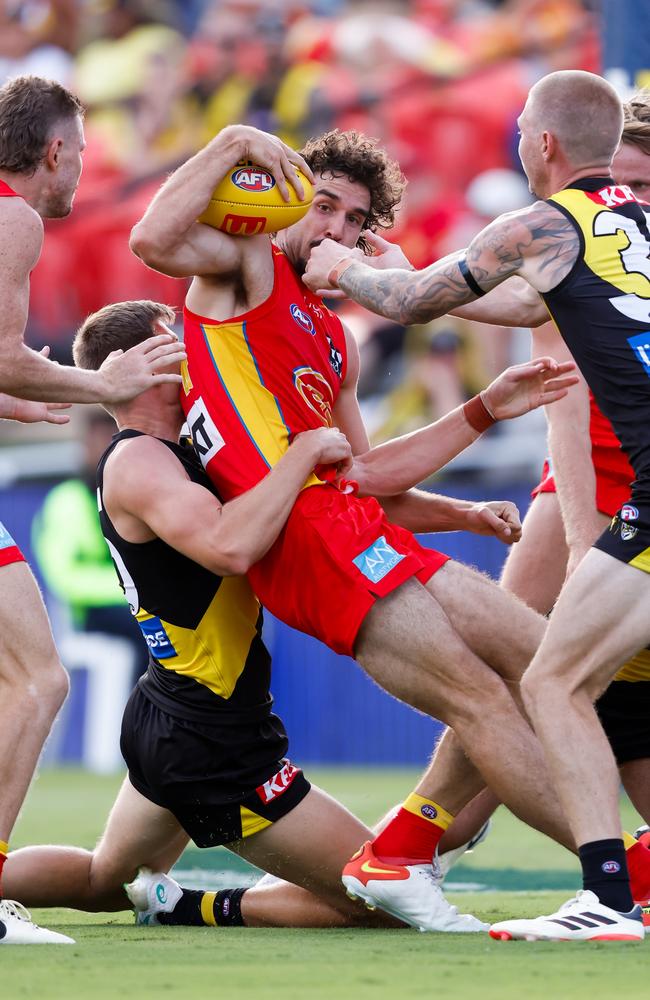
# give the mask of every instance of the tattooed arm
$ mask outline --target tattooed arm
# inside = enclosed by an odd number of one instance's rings
[[[395,269],[378,271],[354,258],[347,264],[351,253],[333,241],[327,239],[313,249],[304,280],[314,291],[336,287],[370,310],[403,324],[424,323],[480,297],[469,287],[460,269],[458,253],[446,257],[420,272]],[[576,260],[579,249],[579,239],[575,228],[558,209],[545,202],[538,202],[533,206],[501,216],[478,234],[468,248],[465,257],[470,273],[483,291],[487,292],[513,275],[520,275],[538,292],[550,291],[567,275]]]

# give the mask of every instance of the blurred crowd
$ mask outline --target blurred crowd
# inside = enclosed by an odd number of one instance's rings
[[[516,119],[531,84],[546,72],[563,68],[599,69],[597,0],[371,0],[47,0],[0,0],[0,81],[25,72],[58,79],[76,92],[87,106],[87,146],[83,176],[71,217],[48,225],[44,251],[33,278],[28,340],[33,347],[49,344],[56,359],[68,361],[72,334],[82,317],[109,301],[149,297],[180,306],[185,290],[183,283],[151,272],[129,252],[127,235],[164,177],[225,125],[243,121],[277,133],[297,149],[308,137],[334,127],[358,129],[378,139],[400,163],[410,183],[394,235],[417,268],[462,245],[493,216],[526,203],[529,195],[516,158]],[[512,335],[504,330],[477,331],[470,324],[448,319],[408,331],[344,304],[345,316],[362,346],[366,411],[376,438],[404,431],[449,409],[481,386],[512,357]]]

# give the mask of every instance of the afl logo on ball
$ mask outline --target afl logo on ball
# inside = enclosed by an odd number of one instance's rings
[[[293,319],[303,330],[315,336],[315,329],[313,321],[307,312],[302,309],[295,303],[290,306],[290,312]]]
[[[270,174],[264,171],[250,167],[245,167],[237,170],[231,176],[231,180],[235,186],[244,191],[262,193],[269,191],[274,187],[276,182]]]

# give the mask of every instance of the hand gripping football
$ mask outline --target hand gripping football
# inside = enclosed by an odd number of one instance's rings
[[[232,168],[215,189],[208,206],[199,217],[199,221],[232,235],[249,236],[274,232],[289,227],[303,217],[311,205],[313,197],[313,186],[299,169],[295,168],[305,192],[305,201],[300,201],[293,187],[287,182],[291,201],[284,201],[274,178],[267,170],[249,162],[241,162]]]

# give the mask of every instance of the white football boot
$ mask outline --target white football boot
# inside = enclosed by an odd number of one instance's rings
[[[443,879],[445,878],[452,867],[464,854],[470,853],[481,843],[485,840],[488,835],[491,825],[491,819],[488,819],[474,837],[464,844],[441,855],[434,855],[434,868],[436,860],[438,865]]]
[[[637,905],[628,913],[621,913],[601,904],[596,894],[588,890],[580,890],[575,897],[564,903],[556,913],[532,919],[517,919],[501,921],[492,925],[489,931],[491,937],[498,940],[558,941],[642,941],[644,936],[641,907]]]
[[[431,864],[401,865],[388,864],[376,858],[371,843],[367,842],[350,860],[343,870],[342,879],[349,897],[353,899],[361,899],[370,910],[379,908],[420,931],[433,931],[459,933],[473,933],[487,930],[489,926],[468,914],[462,914],[446,900],[440,887],[442,876]]]
[[[39,927],[33,922],[29,913],[20,903],[2,898],[0,902],[0,945],[65,944],[75,944],[74,939],[62,934]]]
[[[153,873],[149,868],[141,868],[134,881],[123,886],[134,908],[137,925],[159,925],[158,914],[163,913],[171,913],[182,896],[182,887],[165,873]]]

